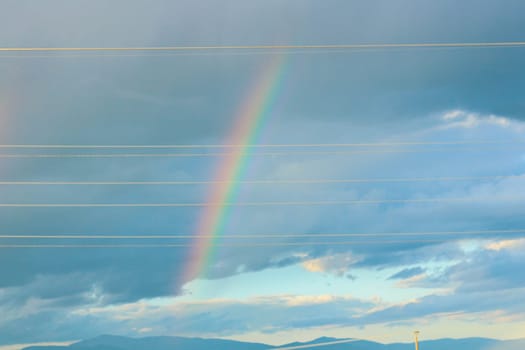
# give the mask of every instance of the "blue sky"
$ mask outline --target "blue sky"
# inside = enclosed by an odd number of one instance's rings
[[[340,206],[234,207],[225,228],[226,233],[293,235],[273,238],[273,242],[297,244],[260,247],[219,247],[202,278],[180,282],[189,248],[135,249],[6,249],[0,250],[0,347],[27,343],[72,341],[106,333],[129,335],[182,335],[224,337],[277,344],[321,336],[357,337],[382,341],[409,341],[412,329],[419,328],[424,338],[480,336],[518,338],[525,324],[525,279],[520,272],[525,264],[525,233],[500,231],[525,229],[523,210],[525,183],[525,124],[523,47],[503,48],[288,52],[281,91],[266,119],[258,142],[270,144],[392,142],[466,142],[462,144],[396,146],[383,153],[251,157],[244,179],[249,180],[470,177],[460,181],[415,181],[387,183],[240,185],[238,201],[282,201],[427,199],[435,202],[390,203]],[[522,1],[340,1],[168,1],[10,1],[3,1],[0,10],[0,46],[98,47],[113,46],[463,42],[524,41],[525,31],[521,19],[525,6]],[[0,144],[221,144],[232,127],[233,118],[251,82],[272,57],[270,53],[236,53],[147,56],[32,55],[0,54]],[[1,234],[152,234],[192,232],[201,213],[195,208],[5,208],[0,208]],[[0,176],[2,181],[210,181],[215,159],[211,158],[0,159]],[[4,186],[0,186],[0,203],[129,203],[202,201],[207,195],[205,186]],[[376,244],[344,245],[348,238],[331,238],[331,244],[316,245],[322,233],[370,233],[356,239]],[[375,233],[445,232],[479,231],[471,234],[397,236],[395,245]],[[20,239],[2,239],[1,244],[28,243]],[[465,198],[469,201],[442,202],[448,198]],[[477,140],[507,143],[467,144]],[[264,243],[253,236],[248,243]]]

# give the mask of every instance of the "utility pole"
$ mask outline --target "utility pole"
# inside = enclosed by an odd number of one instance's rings
[[[415,350],[419,350],[418,336],[420,332],[418,331],[414,331],[415,345]]]

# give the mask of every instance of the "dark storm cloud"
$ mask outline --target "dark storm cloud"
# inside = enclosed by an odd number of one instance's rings
[[[179,292],[180,282],[176,279],[183,265],[183,251],[167,248],[164,252],[148,249],[120,249],[115,250],[107,249],[57,249],[47,248],[41,249],[13,250],[3,251],[1,258],[3,267],[1,273],[3,287],[16,286],[27,286],[31,291],[21,294],[28,298],[32,297],[51,298],[54,292],[64,296],[70,293],[75,294],[80,289],[84,292],[88,292],[94,288],[100,289],[100,293],[108,293],[107,302],[120,301],[130,301],[148,297],[153,297],[173,294]],[[52,284],[48,289],[43,289],[39,284],[35,284],[40,279]],[[73,279],[75,288],[61,288],[61,284],[71,283]]]
[[[100,1],[86,2],[73,6],[63,1],[28,6],[24,1],[10,4],[0,36],[5,46],[152,46],[172,44],[314,43],[510,41],[522,39],[525,34],[518,13],[523,4],[518,1],[505,1],[506,5],[468,1],[459,6],[453,2],[409,1],[393,4],[387,1],[360,2],[332,1],[337,11],[322,9],[314,2],[251,2],[229,1],[221,4],[159,1],[156,7],[145,1],[108,5]],[[265,57],[212,55],[168,58],[142,57],[3,59],[1,69],[10,78],[3,87],[20,96],[15,130],[7,135],[19,142],[136,142],[151,143],[200,141],[204,137],[220,138],[227,129],[239,97],[247,83],[265,61]],[[306,55],[290,55],[280,119],[290,116],[345,119],[360,123],[373,120],[395,124],[426,113],[457,107],[522,118],[524,106],[519,94],[525,81],[521,64],[522,48],[505,49],[381,51],[369,53]],[[13,29],[18,17],[24,18],[28,28]]]
[[[328,1],[322,8],[316,0],[303,1],[295,0],[284,3],[278,0],[245,2],[237,0],[220,2],[203,2],[158,0],[154,3],[144,0],[130,2],[119,0],[108,4],[102,1],[81,1],[74,5],[64,0],[55,0],[44,4],[11,0],[4,2],[9,11],[3,11],[3,37],[6,45],[11,46],[43,44],[54,44],[113,45],[118,41],[126,45],[164,40],[172,42],[222,43],[287,42],[299,41],[305,43],[333,41],[343,39],[358,41],[394,41],[414,39],[434,41],[447,40],[468,41],[482,38],[491,41],[522,39],[523,29],[519,12],[524,4],[517,0],[506,0],[501,3],[469,0],[458,4],[451,0],[437,2],[426,0],[417,2],[405,0],[394,3],[385,0],[361,1]],[[15,25],[18,18],[25,18],[25,28]]]

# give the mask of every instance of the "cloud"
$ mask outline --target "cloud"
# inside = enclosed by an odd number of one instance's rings
[[[413,267],[411,268],[406,268],[400,271],[389,277],[389,279],[404,279],[416,276],[421,274],[425,272],[424,268],[418,267]]]
[[[513,239],[509,240],[502,240],[494,242],[491,242],[486,245],[486,249],[491,250],[498,251],[506,249],[518,249],[524,245],[525,244],[525,240],[523,239]]]
[[[340,254],[330,255],[320,258],[308,260],[302,262],[302,266],[307,270],[313,272],[330,273],[334,274],[338,276],[342,276],[346,274],[352,265],[359,260],[350,253]]]
[[[475,249],[466,251],[464,258],[448,267],[426,269],[425,274],[418,274],[423,268],[406,267],[393,276],[408,284],[404,287],[430,287],[435,284],[445,291],[416,298],[397,303],[384,303],[381,298],[359,299],[350,296],[316,295],[271,295],[241,299],[214,299],[185,301],[178,298],[148,299],[127,303],[108,304],[84,298],[83,304],[50,304],[49,300],[39,299],[28,300],[11,311],[3,301],[12,299],[9,295],[0,295],[0,311],[5,317],[1,326],[8,342],[20,342],[31,334],[29,341],[41,341],[52,332],[57,340],[90,337],[111,328],[113,334],[136,335],[146,331],[152,335],[175,334],[194,336],[229,336],[254,332],[272,333],[281,331],[322,327],[351,327],[396,324],[424,319],[451,319],[463,322],[478,322],[481,316],[494,324],[525,321],[525,310],[519,301],[525,287],[525,281],[516,271],[523,263],[523,250],[510,248],[495,250],[490,248],[488,241],[481,241]],[[441,245],[439,249],[448,250],[449,245]],[[418,277],[427,275],[423,280]]]
[[[518,133],[522,133],[525,129],[522,123],[517,122],[511,119],[505,117],[493,115],[481,115],[477,113],[470,112],[463,110],[453,110],[443,114],[442,119],[447,123],[440,128],[448,129],[446,128],[470,128],[486,126],[498,126],[502,128],[508,128]]]
[[[505,249],[495,250],[491,249],[489,243],[488,250],[482,250],[473,254],[469,260],[461,262],[445,271],[443,277],[453,283],[460,283],[460,289],[467,291],[484,290],[503,290],[519,288],[525,285],[525,278],[522,274],[518,273],[520,267],[525,261],[525,255],[522,249]]]
[[[409,185],[389,184],[330,186],[295,185],[286,188],[240,187],[238,200],[340,199],[345,200],[402,198],[415,199],[472,198],[472,202],[386,205],[369,205],[346,207],[232,208],[230,221],[226,224],[225,232],[241,232],[257,234],[261,232],[310,234],[306,237],[273,238],[276,243],[304,243],[304,245],[238,249],[230,247],[219,247],[207,272],[207,278],[222,278],[244,272],[301,264],[308,270],[344,276],[354,267],[366,268],[407,267],[432,261],[437,262],[456,261],[465,258],[465,252],[458,244],[431,241],[437,239],[453,240],[479,237],[475,235],[404,236],[400,234],[384,240],[399,240],[396,244],[360,244],[360,241],[381,240],[373,236],[367,238],[366,233],[492,230],[523,227],[525,223],[520,214],[520,201],[496,201],[502,197],[516,198],[524,184],[520,176],[467,182],[415,183]],[[35,297],[59,303],[84,303],[95,295],[100,303],[117,303],[179,294],[184,283],[179,277],[187,264],[185,248],[161,250],[144,249],[26,250],[23,256],[16,250],[6,251],[0,257],[3,267],[16,265],[17,269],[0,269],[1,282],[4,288],[25,288],[26,292],[18,294],[20,299]],[[83,211],[78,209],[32,211],[33,219],[28,221],[21,211],[4,211],[0,214],[5,224],[20,233],[114,233],[118,234],[179,233],[191,231],[199,213],[156,208],[151,210],[117,209]],[[416,163],[423,176],[450,176],[451,172],[436,175],[434,170],[453,164],[455,175],[473,176],[496,173],[522,175],[525,171],[525,163],[519,163],[520,150],[509,150],[489,164],[482,158],[468,156],[467,162],[456,154],[382,154],[385,164],[396,164],[396,168],[382,167],[381,177],[416,177],[411,170]],[[311,174],[312,178],[341,178],[378,177],[377,161],[368,155],[351,163],[339,162],[337,156],[319,159],[273,160],[257,163],[257,172],[261,178],[299,178],[300,173]],[[82,191],[71,189],[52,192],[63,200],[94,202],[124,202],[171,201],[203,195],[205,189],[176,189],[163,187],[156,189],[133,189]],[[360,238],[353,238],[355,245],[341,244],[351,239],[342,237],[329,239],[332,244],[314,244],[325,239],[317,237],[316,232],[366,234]],[[28,194],[24,201],[43,201],[50,193],[46,191]],[[429,138],[450,131],[435,130],[430,126],[424,130]],[[4,188],[6,200],[20,200],[19,194]],[[497,124],[491,124],[489,132],[514,132]],[[478,134],[482,140],[488,129],[475,128],[467,132]],[[264,243],[255,238],[245,242]],[[107,175],[115,174],[120,170],[112,169]],[[434,125],[441,123],[439,118],[433,121]]]
[[[144,327],[144,328],[137,329],[137,332],[141,334],[148,333],[152,332],[153,330],[153,329],[148,327]]]
[[[517,302],[518,294],[524,291],[522,288],[515,290],[506,290],[478,291],[470,293],[456,293],[449,295],[434,295],[428,296],[416,301],[397,306],[390,306],[365,316],[360,319],[363,324],[370,324],[388,322],[393,323],[404,320],[411,320],[424,317],[438,317],[442,314],[461,312],[466,320],[476,320],[475,313],[500,309],[504,305],[507,315],[514,315],[523,321],[525,313],[522,307],[512,310],[511,305]]]
[[[335,324],[348,317],[347,314],[358,313],[374,304],[369,302],[351,298],[335,297],[328,295],[311,296],[291,295],[277,295],[243,300],[215,300],[192,302],[179,302],[175,300],[164,300],[161,304],[144,301],[113,306],[93,307],[88,306],[66,310],[57,309],[40,314],[32,318],[25,318],[6,323],[2,327],[6,341],[16,342],[26,338],[36,342],[52,332],[56,332],[56,339],[70,337],[74,334],[82,338],[93,336],[105,329],[112,329],[114,333],[125,335],[137,335],[147,332],[152,335],[173,334],[183,335],[218,336],[237,334],[249,331],[257,331],[272,332],[288,328],[309,327],[319,324]],[[289,317],[281,318],[282,312],[287,312]],[[49,322],[39,323],[45,317],[49,318]],[[66,317],[67,322],[59,320]]]

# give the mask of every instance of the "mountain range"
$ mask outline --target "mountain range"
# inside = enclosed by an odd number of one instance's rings
[[[322,346],[314,347],[314,349],[325,350],[413,350],[415,346],[411,343],[399,343],[385,344],[363,340],[357,340],[346,343],[341,343],[342,339],[323,337],[307,342],[296,342],[282,345],[278,347],[261,343],[253,343],[221,339],[193,338],[164,336],[137,338],[109,335],[104,335],[94,338],[77,342],[67,346],[33,346],[24,348],[23,350],[261,350],[281,348],[301,348],[311,345],[325,343],[333,343]],[[420,350],[525,350],[525,339],[517,340],[498,340],[486,338],[474,338],[452,339],[447,338],[420,342]]]

